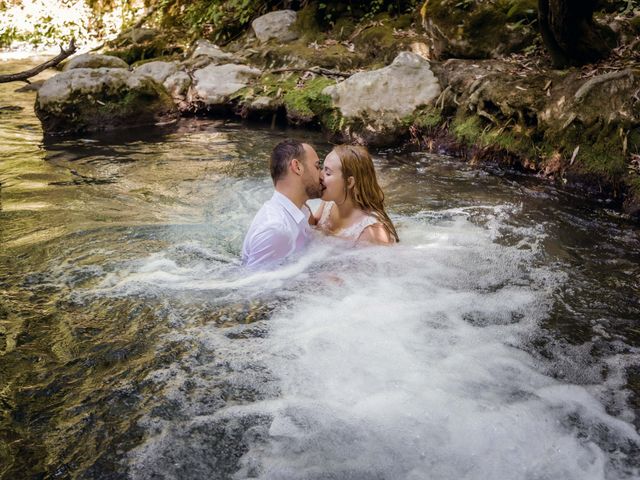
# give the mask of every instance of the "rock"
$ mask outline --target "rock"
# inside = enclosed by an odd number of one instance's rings
[[[114,56],[97,54],[86,53],[74,57],[64,64],[63,71],[68,71],[72,69],[85,68],[128,68],[129,66],[126,62],[119,58]]]
[[[192,70],[201,69],[211,64],[217,65],[231,63],[239,63],[235,58],[233,54],[223,51],[216,45],[206,40],[201,39],[196,41],[192,47],[192,50],[187,59],[182,62],[183,67]]]
[[[211,65],[194,72],[194,82],[192,86],[191,95],[192,99],[202,103],[206,106],[212,106],[226,103],[230,96],[246,86],[255,78],[261,75],[261,70],[243,65],[231,64],[225,65]]]
[[[267,110],[272,108],[274,102],[270,97],[264,96],[259,96],[254,99],[250,104],[251,108],[255,110]]]
[[[282,10],[268,13],[255,19],[252,23],[252,27],[257,38],[263,43],[273,39],[279,42],[286,42],[294,40],[298,38],[297,33],[291,29],[296,20],[297,16],[296,12],[292,10]]]
[[[157,82],[163,84],[172,97],[184,97],[191,83],[191,78],[186,72],[179,70],[179,66],[178,62],[174,62],[152,61],[144,64],[134,69],[135,73],[148,76]]]
[[[94,131],[159,123],[176,119],[178,115],[177,109],[164,87],[148,76],[130,72],[121,68],[77,68],[59,74],[47,80],[39,90],[36,100],[35,108],[37,116],[41,120],[44,132],[50,134]]]
[[[125,37],[129,39],[134,43],[142,43],[150,41],[155,40],[159,33],[157,30],[149,28],[135,28],[130,31]]]
[[[135,68],[133,72],[143,75],[149,76],[159,83],[163,83],[168,77],[178,71],[178,66],[177,62],[152,61],[152,62],[145,63]]]
[[[432,0],[423,4],[422,12],[423,25],[432,41],[432,49],[436,58],[495,58],[505,54],[520,51],[531,44],[537,34],[531,26],[537,17],[537,0],[514,0],[507,2],[489,2],[481,0],[472,0],[461,2],[454,0]]]
[[[378,128],[392,128],[404,117],[411,115],[418,107],[432,103],[438,96],[441,91],[439,82],[431,70],[429,62],[420,56],[410,52],[401,52],[390,65],[381,69],[355,74],[339,84],[325,88],[323,93],[331,96],[334,106],[338,107],[343,117],[350,119],[365,119]]]
[[[217,63],[227,63],[233,59],[233,55],[222,50],[214,44],[204,39],[200,39],[195,42],[193,50],[189,57],[193,59],[203,56],[208,58]]]
[[[166,78],[163,84],[172,97],[176,97],[183,98],[187,94],[189,86],[191,85],[192,81],[191,77],[187,73],[183,71],[178,71]]]

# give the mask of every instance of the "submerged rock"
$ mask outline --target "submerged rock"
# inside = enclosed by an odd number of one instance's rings
[[[50,134],[95,131],[167,122],[176,119],[178,115],[177,109],[164,87],[148,76],[130,72],[120,68],[102,68],[92,69],[80,68],[61,73],[47,80],[40,89],[36,98],[35,111],[42,124],[44,132]]]
[[[206,107],[219,106],[224,104],[228,101],[230,96],[247,86],[254,79],[262,75],[259,69],[244,65],[232,64],[224,65],[211,65],[202,69],[195,71],[193,75],[194,81],[190,93],[192,100],[198,103],[202,104]]]
[[[342,116],[351,122],[360,121],[367,131],[368,142],[377,143],[375,139],[379,133],[384,135],[397,128],[404,118],[413,114],[420,107],[431,104],[441,93],[439,81],[433,73],[427,60],[416,54],[409,52],[401,52],[390,65],[381,69],[355,74],[339,84],[325,88],[323,92],[331,97],[334,106],[338,108]]]
[[[64,64],[63,71],[67,71],[72,69],[85,68],[128,68],[129,66],[125,61],[117,57],[108,55],[86,53],[74,57]]]
[[[279,42],[286,42],[294,40],[298,38],[297,33],[292,28],[296,20],[297,16],[296,12],[292,10],[282,10],[268,13],[255,19],[252,23],[253,30],[257,38],[263,43],[273,39]]]

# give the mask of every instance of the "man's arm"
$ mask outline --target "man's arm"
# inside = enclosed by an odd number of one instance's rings
[[[282,260],[288,256],[293,249],[293,245],[290,236],[277,227],[268,226],[255,232],[249,242],[246,258],[244,260],[246,266],[251,267],[262,267],[274,264]]]

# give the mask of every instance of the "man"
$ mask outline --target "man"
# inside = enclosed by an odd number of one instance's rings
[[[270,171],[275,189],[273,196],[261,208],[256,215],[245,237],[242,252],[243,263],[247,266],[257,268],[270,266],[276,264],[292,254],[302,249],[307,243],[310,237],[309,217],[311,213],[305,203],[309,199],[320,198],[323,190],[320,161],[316,152],[310,145],[293,140],[285,140],[274,147],[270,160]]]

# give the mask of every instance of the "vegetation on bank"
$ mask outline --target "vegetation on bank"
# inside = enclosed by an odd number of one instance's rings
[[[87,18],[108,17],[103,14],[118,11],[124,33],[107,43],[103,51],[118,55],[130,64],[155,58],[180,58],[196,38],[205,38],[242,57],[243,61],[263,69],[266,73],[254,84],[237,93],[231,103],[237,115],[321,127],[337,140],[378,136],[385,142],[413,142],[424,148],[443,150],[468,157],[472,162],[496,162],[557,178],[564,182],[585,185],[627,202],[627,212],[640,213],[640,101],[638,97],[640,70],[640,2],[633,0],[603,0],[576,4],[574,0],[452,0],[347,2],[234,0],[228,1],[149,0],[145,3],[84,0],[91,13]],[[399,121],[389,132],[377,132],[366,119],[345,119],[322,91],[339,78],[300,71],[273,71],[293,65],[329,69],[348,74],[382,67],[390,63],[398,52],[411,49],[429,57],[445,91],[434,105],[424,107]],[[263,13],[286,7],[297,11],[298,40],[281,45],[270,42],[262,46],[248,35],[251,21]],[[581,23],[579,30],[561,29],[538,11],[538,7],[554,9],[559,1],[576,8],[569,9]],[[617,72],[629,72],[628,81],[622,76],[602,83],[581,97],[577,89],[591,80]],[[588,42],[566,42],[567,31],[580,38],[600,42],[590,58]],[[127,29],[136,24],[153,29],[148,36]],[[0,19],[3,11],[20,2],[0,2]],[[109,35],[97,22],[94,31],[103,39]],[[0,46],[11,41],[11,32],[4,31]],[[566,66],[589,61],[584,67]],[[65,37],[52,38],[55,44]]]

